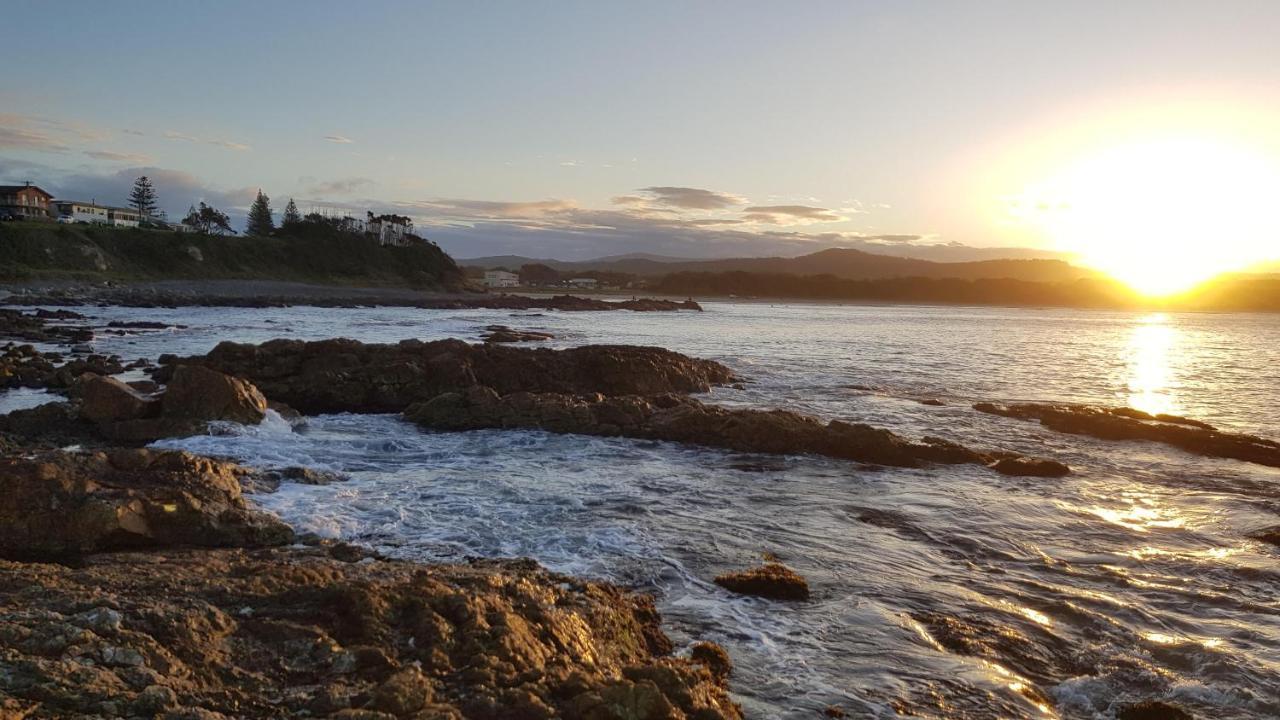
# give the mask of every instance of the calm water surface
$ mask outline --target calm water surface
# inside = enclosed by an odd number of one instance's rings
[[[1010,449],[1064,460],[1076,471],[1065,480],[1006,478],[974,466],[887,470],[809,457],[752,456],[658,443],[506,431],[429,435],[391,416],[330,415],[313,418],[302,433],[275,419],[255,428],[163,443],[265,466],[303,464],[348,472],[353,482],[325,487],[290,486],[257,500],[301,529],[373,544],[398,557],[454,561],[470,556],[530,556],[555,569],[612,580],[657,594],[668,631],[679,643],[713,638],[735,657],[734,691],[752,718],[810,718],[828,704],[842,705],[851,717],[896,717],[901,710],[926,717],[1111,718],[1119,703],[1148,696],[1171,699],[1215,719],[1280,717],[1280,552],[1247,539],[1247,532],[1280,521],[1280,471],[1244,463],[1200,458],[1154,444],[1106,442],[1056,434],[1029,423],[981,414],[968,407],[977,400],[1065,400],[1120,404],[1195,417],[1235,430],[1280,437],[1280,318],[1264,315],[1160,315],[1052,310],[716,303],[700,314],[552,313],[383,309],[85,309],[97,319],[169,320],[189,329],[100,338],[96,348],[130,358],[205,352],[220,340],[350,337],[366,341],[475,337],[490,322],[554,332],[554,347],[603,342],[658,345],[724,362],[750,380],[745,390],[716,389],[710,401],[791,409],[885,426],[910,436],[939,435],[981,447]],[[753,564],[770,551],[808,577],[816,595],[810,603],[782,604],[732,596],[708,582],[716,573]],[[29,394],[0,398],[0,404],[38,402]]]

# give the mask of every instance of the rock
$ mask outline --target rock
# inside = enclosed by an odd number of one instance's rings
[[[351,480],[349,476],[337,472],[294,466],[279,469],[249,470],[240,476],[240,483],[243,491],[247,493],[268,493],[275,492],[283,482],[291,482],[310,485],[323,485]]]
[[[810,598],[809,587],[804,578],[779,562],[767,562],[762,566],[745,571],[721,574],[714,579],[715,583],[735,593],[780,600],[806,600]]]
[[[246,424],[258,424],[264,419],[267,406],[266,400],[256,387],[246,381],[197,365],[180,365],[173,370],[162,399],[163,413],[166,417],[203,421],[225,420]]]
[[[1044,459],[1020,457],[1004,457],[991,464],[991,468],[1004,475],[1037,477],[1062,477],[1070,474],[1070,468],[1066,465],[1056,461]]]
[[[1220,431],[1203,422],[1168,414],[1154,415],[1130,408],[1110,408],[1086,405],[1029,403],[1003,405],[983,402],[972,406],[979,411],[1013,418],[1037,420],[1047,428],[1064,433],[1086,435],[1106,440],[1143,440],[1165,443],[1194,454],[1240,460],[1280,468],[1280,443],[1250,435]]]
[[[1147,700],[1122,706],[1116,713],[1116,720],[1194,720],[1193,716],[1186,710],[1176,705],[1157,700]]]
[[[80,386],[79,394],[81,399],[80,414],[82,418],[97,423],[112,422],[137,419],[157,415],[160,409],[160,403],[145,397],[126,384],[114,378],[97,375],[88,375]]]
[[[452,431],[497,428],[541,429],[551,432],[673,441],[754,453],[781,454],[815,454],[887,466],[918,467],[926,463],[962,464],[990,464],[998,460],[1017,458],[1007,453],[981,453],[939,438],[926,438],[916,443],[883,429],[835,420],[824,424],[815,418],[781,410],[762,410],[718,407],[673,394],[649,397],[517,392],[503,395],[488,387],[473,387],[463,392],[446,393],[408,408],[403,417],[430,429]],[[1042,471],[1050,461],[1006,462],[1005,472]]]
[[[919,402],[921,405],[938,407],[945,406],[945,402],[939,399],[933,398],[920,399]]]
[[[1249,537],[1259,541],[1280,547],[1280,525],[1276,525],[1265,528],[1263,528],[1248,535]]]
[[[135,716],[177,718],[341,717],[354,718],[684,718],[739,720],[742,712],[729,698],[724,681],[699,664],[674,657],[651,600],[613,587],[550,573],[527,561],[484,561],[458,566],[390,562],[342,563],[309,549],[282,548],[265,550],[169,550],[89,556],[75,566],[0,562],[0,697],[15,708],[39,708],[37,717]],[[119,628],[104,637],[82,626],[87,598],[119,615]]]
[[[690,660],[703,666],[709,670],[713,676],[723,680],[732,674],[733,666],[732,661],[725,649],[716,643],[706,642],[699,642],[692,647],[690,653]]]
[[[181,359],[162,355],[156,378],[163,381],[181,367],[202,366],[242,378],[256,385],[265,395],[308,414],[339,412],[400,412],[412,403],[429,400],[438,395],[484,384],[505,393],[518,392],[602,393],[608,395],[706,392],[713,386],[733,382],[733,372],[719,363],[693,358],[661,348],[626,346],[586,346],[562,350],[512,347],[494,344],[471,345],[457,340],[426,342],[408,340],[395,344],[366,344],[351,340],[338,339],[313,342],[274,340],[257,346],[223,342],[206,356]]]
[[[234,465],[175,451],[117,449],[107,452],[43,452],[31,457],[0,457],[0,478],[4,478],[4,492],[0,494],[0,556],[23,558],[52,558],[119,549],[189,545],[208,547],[253,547],[291,542],[293,533],[275,517],[248,507],[242,497]]]
[[[519,331],[503,325],[490,325],[485,328],[486,332],[481,338],[483,342],[492,343],[537,342],[553,339],[554,335],[548,333],[532,331]]]

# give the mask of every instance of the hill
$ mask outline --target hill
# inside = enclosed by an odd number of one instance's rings
[[[24,222],[0,224],[0,279],[12,281],[56,279],[131,281],[186,279],[264,279],[340,285],[380,286],[451,290],[463,285],[462,273],[452,259],[436,245],[425,240],[405,247],[382,246],[373,240],[320,223],[303,222],[274,237],[242,237],[101,226]]]
[[[943,262],[871,253],[862,250],[837,248],[796,257],[735,258],[711,260],[684,260],[638,256],[624,256],[579,262],[569,262],[513,256],[499,256],[462,260],[463,265],[491,268],[503,267],[514,270],[525,264],[543,264],[562,272],[595,271],[632,274],[649,277],[688,272],[702,273],[739,272],[806,275],[828,274],[845,279],[874,279],[908,277],[979,279],[986,278],[1007,278],[1031,281],[1061,282],[1096,277],[1096,272],[1054,259],[997,259],[961,262]]]

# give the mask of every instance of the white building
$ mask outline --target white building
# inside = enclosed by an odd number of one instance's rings
[[[597,287],[598,281],[594,278],[589,278],[583,277],[581,278],[573,278],[567,281],[567,284],[572,287],[578,288],[591,289]]]
[[[502,270],[487,270],[484,274],[483,284],[487,287],[494,288],[511,288],[519,286],[519,278],[518,274]]]
[[[55,205],[60,215],[76,222],[110,224],[110,208],[92,202],[72,201],[56,201]]]
[[[126,208],[108,207],[108,221],[110,225],[125,227],[138,227],[142,219],[142,215],[133,209]]]

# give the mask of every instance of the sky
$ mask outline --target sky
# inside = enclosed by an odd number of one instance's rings
[[[62,197],[122,204],[135,176],[149,175],[172,218],[200,199],[227,211],[237,223],[260,187],[278,212],[293,197],[301,209],[408,213],[422,232],[459,258],[504,254],[575,259],[630,253],[699,257],[799,254],[825,248],[1026,247],[1044,251],[1067,250],[1026,211],[1056,202],[1033,193],[1074,157],[1145,132],[1192,132],[1245,144],[1258,156],[1280,156],[1280,4],[1270,0],[1081,2],[689,2],[168,2],[92,3],[6,5],[0,96],[0,184],[31,180]]]

